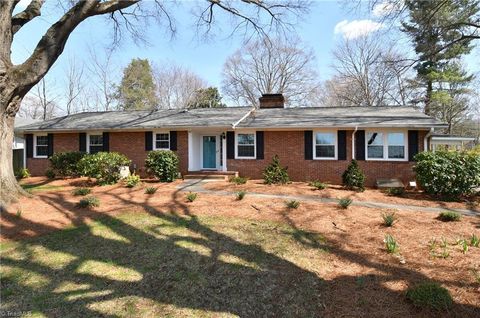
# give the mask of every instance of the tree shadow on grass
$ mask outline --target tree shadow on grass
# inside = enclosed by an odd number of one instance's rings
[[[148,198],[140,205],[148,214],[131,214],[126,220],[105,214],[98,218],[98,213],[78,210],[67,204],[61,194],[51,198],[53,206],[64,211],[78,227],[23,241],[16,249],[22,257],[8,252],[2,253],[2,267],[13,269],[6,277],[2,277],[2,310],[17,311],[37,311],[48,317],[178,316],[208,314],[216,316],[222,313],[243,317],[307,317],[368,316],[375,317],[415,315],[438,316],[443,314],[415,310],[409,306],[405,310],[403,291],[392,290],[385,285],[401,276],[411,284],[429,279],[419,272],[403,267],[374,262],[363,255],[340,248],[335,244],[328,244],[315,234],[298,228],[288,215],[284,215],[288,230],[284,232],[305,247],[305,252],[322,253],[326,249],[337,258],[377,271],[382,274],[340,276],[326,281],[317,273],[264,248],[256,233],[268,233],[268,229],[242,223],[236,233],[252,232],[253,240],[240,239],[229,232],[222,231],[221,227],[235,228],[234,220],[219,225],[194,215],[184,197],[184,193],[179,190],[172,193],[170,202],[162,211],[150,204]],[[453,309],[443,316],[474,317],[480,308],[456,303]],[[11,217],[10,222],[28,222],[21,225],[42,232],[51,230],[44,225]],[[38,249],[61,260],[38,258]],[[90,227],[84,224],[86,220],[97,217],[97,225]],[[114,193],[109,194],[131,206],[131,201]],[[38,285],[32,284],[29,278],[39,276]],[[104,236],[96,233],[95,226],[103,228]],[[380,303],[375,299],[375,295],[382,295]]]

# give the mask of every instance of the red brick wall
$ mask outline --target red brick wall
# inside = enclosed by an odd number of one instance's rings
[[[147,154],[145,150],[145,132],[110,132],[110,151],[122,153],[132,160],[132,164],[136,164],[138,174],[144,175],[145,171],[145,161]],[[54,135],[54,152],[75,151],[79,151],[79,137],[78,133],[59,133]],[[186,174],[188,167],[188,133],[185,131],[177,131],[177,153],[180,158],[180,170],[182,174]],[[27,166],[32,176],[40,176],[44,175],[49,166],[49,159],[27,158]]]
[[[275,154],[279,156],[281,164],[288,167],[288,172],[292,181],[305,181],[317,179],[339,185],[342,181],[341,176],[352,158],[352,131],[347,131],[347,160],[343,161],[335,160],[304,160],[304,131],[265,131],[264,136],[264,142],[265,146],[264,153],[264,160],[250,160],[246,159],[238,160],[228,159],[227,164],[228,170],[239,171],[240,175],[252,178],[262,178],[262,170],[268,165]],[[413,163],[408,162],[376,161],[359,161],[360,166],[364,171],[367,177],[366,182],[367,186],[373,186],[377,178],[399,178],[405,183],[414,179],[413,169],[412,171]],[[419,151],[423,151],[423,138],[427,132],[419,132]]]

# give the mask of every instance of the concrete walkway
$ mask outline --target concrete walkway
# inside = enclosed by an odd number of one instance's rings
[[[469,209],[449,209],[441,207],[427,207],[411,205],[393,204],[379,202],[361,201],[353,201],[351,206],[360,206],[373,208],[406,210],[437,213],[443,212],[447,210],[457,212],[467,216],[475,216],[480,217],[480,211]],[[218,180],[189,179],[185,181],[177,187],[180,191],[190,192],[205,193],[224,196],[230,196],[234,195],[234,192],[228,191],[221,191],[205,189],[204,185],[209,182],[214,182]],[[293,195],[271,194],[252,192],[248,192],[248,196],[252,196],[260,198],[266,198],[305,201],[310,201],[326,203],[338,203],[339,199],[329,198],[323,198],[313,195]]]

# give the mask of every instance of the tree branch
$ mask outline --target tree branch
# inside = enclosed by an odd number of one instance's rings
[[[41,14],[41,8],[46,0],[32,0],[32,1],[27,7],[25,10],[17,14],[12,17],[12,26],[11,31],[12,29],[12,34],[14,34],[20,30],[24,25],[36,17],[40,16]]]

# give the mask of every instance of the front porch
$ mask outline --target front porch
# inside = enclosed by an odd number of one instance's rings
[[[208,175],[208,172],[220,172],[224,173],[227,172],[226,136],[226,131],[215,129],[204,129],[202,130],[193,130],[188,132],[188,174],[197,173]]]

